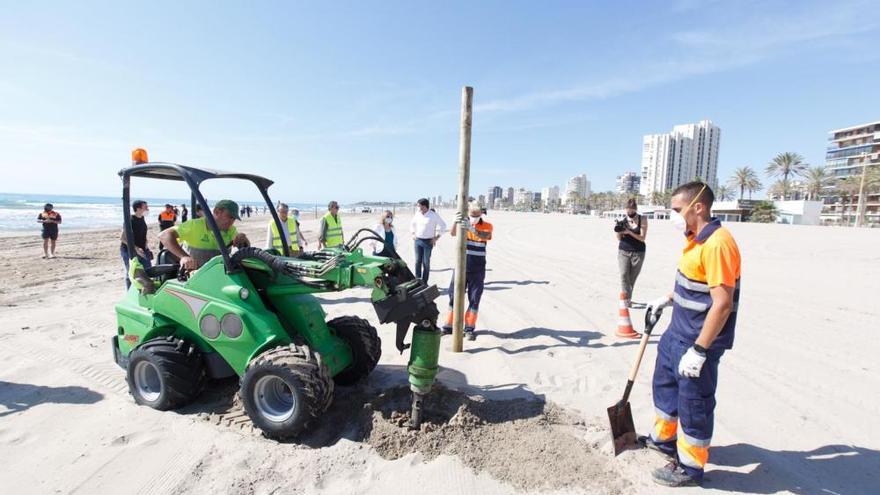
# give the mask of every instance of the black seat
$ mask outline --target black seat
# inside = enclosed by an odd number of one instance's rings
[[[165,249],[159,250],[156,260],[156,265],[166,265],[179,264],[179,259],[176,255]]]
[[[145,273],[148,277],[153,278],[162,277],[163,281],[170,275],[176,275],[179,270],[179,264],[158,264],[160,265],[155,265],[149,268],[145,269]]]

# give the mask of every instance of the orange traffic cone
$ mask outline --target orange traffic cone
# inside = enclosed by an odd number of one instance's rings
[[[636,339],[642,336],[634,330],[630,317],[629,310],[627,306],[626,292],[621,292],[620,295],[619,310],[618,327],[616,334],[618,337]]]

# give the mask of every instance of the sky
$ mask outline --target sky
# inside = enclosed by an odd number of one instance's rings
[[[642,135],[670,131],[673,125],[709,119],[721,128],[718,181],[724,182],[739,165],[762,168],[777,153],[794,150],[812,164],[822,164],[830,129],[880,120],[880,9],[874,1],[714,1],[682,0],[662,2],[385,1],[367,2],[18,2],[2,0],[0,24],[0,192],[118,196],[120,182],[115,172],[129,164],[131,148],[146,147],[152,160],[255,173],[275,179],[272,196],[290,202],[409,200],[424,196],[452,196],[457,190],[461,87],[475,87],[470,195],[483,194],[490,185],[539,188],[565,184],[568,177],[586,172],[594,191],[611,190],[621,172],[640,170]],[[134,193],[152,197],[178,197],[178,184],[142,180]],[[213,193],[246,199],[259,197],[248,185],[226,182],[212,186]]]

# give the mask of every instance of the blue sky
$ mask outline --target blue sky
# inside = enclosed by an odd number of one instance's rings
[[[597,191],[613,188],[615,175],[639,168],[642,134],[669,131],[673,125],[709,118],[722,128],[719,175],[723,181],[737,165],[763,166],[776,152],[797,151],[813,164],[823,163],[827,130],[879,119],[880,10],[874,2],[680,1],[664,2],[372,2],[154,2],[125,5],[121,2],[6,2],[0,12],[0,169],[4,178],[0,191],[116,195],[119,184],[115,172],[128,163],[131,148],[147,147],[151,159],[259,173],[277,180],[272,195],[291,202],[411,199],[456,191],[460,94],[462,85],[475,87],[471,193],[483,193],[489,185],[539,187],[562,184],[570,176],[586,172]],[[215,192],[244,199],[257,196],[224,183]],[[169,196],[163,183],[140,188],[144,196]]]

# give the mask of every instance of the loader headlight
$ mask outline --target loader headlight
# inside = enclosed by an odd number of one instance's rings
[[[239,292],[239,295],[242,300],[246,300],[249,296],[249,292],[247,288],[241,288]]]
[[[209,313],[202,318],[199,325],[201,332],[206,338],[213,339],[217,338],[219,336],[221,329],[221,324],[217,317]]]
[[[242,333],[243,325],[241,320],[235,313],[229,313],[223,317],[220,323],[220,327],[223,333],[228,337],[233,339],[239,337]]]

